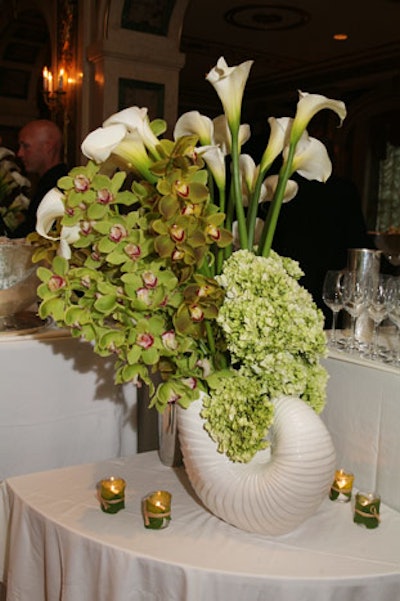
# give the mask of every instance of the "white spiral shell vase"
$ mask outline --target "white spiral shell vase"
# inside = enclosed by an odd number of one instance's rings
[[[205,506],[217,517],[243,530],[274,536],[285,534],[295,529],[315,512],[328,493],[335,474],[335,452],[331,438],[322,420],[306,403],[297,398],[281,397],[275,401],[275,411],[271,449],[259,452],[249,463],[234,463],[223,454],[218,453],[215,444],[204,429],[200,412],[202,405],[201,399],[193,402],[188,409],[178,408],[178,428],[185,469],[194,490]]]

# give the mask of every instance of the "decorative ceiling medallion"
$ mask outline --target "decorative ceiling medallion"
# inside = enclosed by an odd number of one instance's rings
[[[310,14],[303,10],[296,7],[286,5],[264,4],[251,4],[253,5],[238,6],[226,12],[224,17],[227,22],[238,27],[247,29],[263,31],[280,30],[290,29],[303,26],[310,21]]]

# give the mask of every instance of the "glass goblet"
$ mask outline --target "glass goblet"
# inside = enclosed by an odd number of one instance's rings
[[[394,352],[392,362],[395,366],[400,367],[400,277],[391,277],[390,279],[387,305],[388,309],[388,316],[390,321],[396,326],[397,334],[397,339],[396,348]]]
[[[329,341],[329,345],[334,348],[338,346],[337,333],[337,318],[339,313],[343,308],[343,304],[344,300],[343,295],[343,277],[344,273],[343,270],[328,270],[325,276],[323,284],[322,298],[324,303],[332,312],[332,320],[331,333]]]
[[[371,343],[366,354],[368,358],[375,359],[379,358],[378,339],[378,330],[381,323],[388,315],[389,295],[390,293],[389,286],[391,279],[389,275],[381,274],[376,278],[370,278],[368,285],[368,302],[367,311],[374,324],[372,339]]]
[[[358,341],[357,343],[355,332],[356,319],[361,315],[366,308],[368,303],[368,298],[367,294],[368,290],[368,284],[369,278],[362,274],[356,271],[344,271],[343,281],[344,309],[351,317],[350,335],[346,347],[347,352],[354,352],[359,350]]]

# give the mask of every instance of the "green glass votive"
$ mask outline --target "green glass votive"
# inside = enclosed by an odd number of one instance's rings
[[[354,475],[350,473],[346,473],[343,469],[340,469],[335,471],[335,477],[330,490],[329,498],[334,501],[345,502],[349,502],[351,498],[352,494],[352,490],[354,478]]]
[[[371,529],[378,527],[380,520],[380,516],[379,512],[380,508],[380,496],[374,493],[368,493],[360,492],[356,494],[355,501],[354,522],[366,527],[366,528]]]
[[[167,491],[154,491],[148,494],[142,501],[142,508],[145,528],[152,529],[162,529],[167,527],[171,519],[171,494]]]
[[[114,514],[125,508],[125,491],[126,483],[124,479],[112,476],[102,480],[98,484],[98,497],[102,511],[110,514]]]

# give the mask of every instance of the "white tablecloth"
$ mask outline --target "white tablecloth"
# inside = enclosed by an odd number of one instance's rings
[[[332,437],[336,450],[338,466],[355,474],[355,487],[369,491],[378,491],[384,502],[400,512],[400,370],[385,365],[348,356],[343,353],[331,352],[329,358],[323,361],[329,373],[327,402],[322,416]]]
[[[114,386],[112,361],[95,355],[90,345],[72,337],[65,331],[48,328],[33,335],[0,335],[0,480],[9,476],[81,463],[101,460],[136,452],[137,441],[136,424],[136,389],[132,386]]]
[[[293,533],[274,539],[241,531],[219,520],[203,508],[192,492],[183,469],[171,469],[160,464],[156,451],[123,459],[12,478],[3,483],[3,496],[11,511],[7,548],[8,564],[8,601],[150,601],[397,601],[400,597],[400,514],[384,506],[381,513],[382,522],[376,530],[368,530],[354,524],[351,504],[335,503],[327,499],[314,516]],[[141,511],[141,498],[154,489],[164,489],[172,492],[172,520],[169,527],[160,531],[144,529]],[[123,476],[127,482],[126,509],[115,515],[103,514],[94,495],[97,480],[111,474]]]

